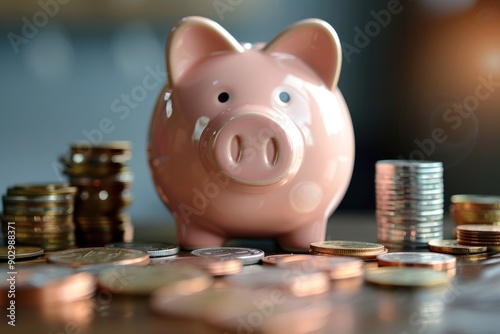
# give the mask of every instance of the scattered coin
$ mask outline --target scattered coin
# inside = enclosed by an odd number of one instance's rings
[[[395,287],[429,287],[447,284],[449,282],[449,278],[446,272],[436,271],[432,269],[424,268],[385,267],[387,268],[379,268],[371,270],[367,270],[365,273],[365,278],[366,282],[382,286]]]
[[[241,260],[244,265],[248,265],[258,263],[265,255],[263,251],[259,249],[251,248],[229,247],[215,247],[213,248],[203,248],[192,251],[191,254],[196,256],[207,257],[222,257],[237,258]]]
[[[387,253],[387,249],[381,244],[367,242],[336,240],[331,240],[327,241],[311,242],[309,253],[314,255],[335,256],[343,256],[356,257],[368,261],[375,260],[377,255]]]
[[[363,261],[357,258],[340,256],[333,256],[329,257],[309,255],[295,255],[293,256],[285,257],[277,260],[277,266],[285,269],[303,271],[321,271],[327,273],[330,277],[330,279],[337,280],[361,276],[363,272]]]
[[[455,257],[447,254],[414,252],[397,252],[393,253],[389,253],[377,256],[378,265],[383,267],[387,266],[406,267],[423,267],[432,268],[436,270],[448,270],[456,267],[456,261]]]
[[[275,265],[277,264],[277,260],[287,257],[293,256],[293,254],[276,254],[274,255],[270,255],[266,256],[262,259],[262,263],[264,264],[271,265]]]
[[[105,247],[109,247],[126,248],[139,250],[146,251],[150,257],[162,257],[174,255],[179,252],[179,248],[177,245],[165,243],[157,242],[144,242],[136,241],[134,242],[116,242],[105,245]]]
[[[268,288],[271,289],[279,289],[295,296],[300,297],[322,294],[330,290],[330,281],[329,277],[326,273],[316,270],[301,270],[283,269],[270,267],[258,272],[230,276],[225,279],[226,283],[231,286],[253,289],[255,290]]]
[[[146,252],[132,249],[118,248],[95,247],[93,248],[83,248],[61,251],[50,254],[47,257],[48,262],[68,266],[77,267],[85,265],[105,264],[114,265],[133,265],[140,266],[149,264],[149,256]]]
[[[173,291],[181,291],[185,294],[195,293],[207,289],[212,285],[213,279],[203,271],[197,268],[188,266],[179,266],[175,267],[169,266],[149,266],[145,267],[131,266],[119,266],[101,272],[98,277],[98,284],[102,287],[108,289],[113,293],[139,295],[147,295],[160,288],[170,289]]]
[[[456,240],[446,239],[441,240],[433,240],[428,243],[430,250],[435,252],[453,254],[460,255],[469,254],[482,253],[487,251],[487,247],[479,246],[471,246],[459,245]]]
[[[43,249],[39,247],[23,246],[16,246],[13,251],[13,253],[10,253],[8,247],[6,246],[2,246],[4,247],[0,247],[0,260],[6,260],[10,258],[12,254],[13,255],[13,259],[20,259],[37,257],[43,255],[44,251]]]
[[[56,303],[64,303],[91,298],[95,292],[96,286],[96,282],[92,275],[85,273],[77,273],[71,268],[63,267],[52,265],[30,265],[16,268],[15,282],[16,286],[15,293],[15,299],[16,305],[31,306],[41,306]],[[11,283],[5,279],[0,282],[0,291],[6,295]],[[0,269],[1,277],[9,277],[9,269]],[[9,301],[6,298],[0,299],[0,305]]]
[[[201,257],[192,256],[188,257],[181,257],[169,259],[165,259],[162,263],[162,265],[188,265],[195,266],[204,270],[214,276],[219,276],[232,275],[241,272],[243,265],[241,260],[237,258],[224,257],[220,258],[212,257]]]

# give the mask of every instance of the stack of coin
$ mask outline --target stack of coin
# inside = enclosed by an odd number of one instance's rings
[[[131,156],[131,147],[129,142],[125,141],[109,142],[91,146],[87,143],[76,143],[71,146],[69,154],[61,158],[64,167],[64,172],[69,178],[71,185],[78,188],[78,194],[75,201],[75,217],[77,243],[81,246],[102,246],[108,243],[118,241],[133,241],[133,227],[129,216],[122,211],[132,203],[130,191],[133,176],[128,166]]]
[[[14,236],[17,244],[39,246],[48,251],[67,249],[75,245],[75,226],[73,220],[74,200],[77,189],[66,184],[28,184],[14,186],[7,189],[7,193],[3,197],[2,231],[6,239]]]
[[[444,200],[443,167],[442,162],[413,161],[401,160],[384,160],[376,162],[376,176],[375,180],[376,190],[376,217],[378,229],[378,241],[392,249],[400,249],[426,247],[430,240],[443,238],[443,217],[444,213],[443,206]]]
[[[477,224],[496,225],[500,225],[500,196],[478,195],[466,195],[463,194],[459,195],[455,195],[451,197],[451,201],[450,212],[454,219],[457,226],[467,224]]]
[[[496,252],[500,252],[500,226],[487,225],[475,224],[469,224],[467,225],[461,225],[457,226],[456,230],[457,236],[457,242],[459,245],[478,246],[486,246],[489,251]]]
[[[367,261],[374,261],[378,255],[385,254],[388,250],[381,244],[365,242],[355,241],[330,240],[328,241],[320,241],[311,243],[309,252],[314,255],[333,256],[338,256],[355,257]]]

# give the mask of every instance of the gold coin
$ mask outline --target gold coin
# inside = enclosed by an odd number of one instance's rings
[[[38,195],[42,194],[44,195],[67,194],[76,194],[78,188],[69,186],[67,183],[63,183],[59,184],[22,184],[11,187],[7,189],[7,195],[28,195],[26,196],[34,195]]]
[[[146,252],[137,250],[121,248],[92,247],[88,248],[81,248],[62,251],[50,254],[47,258],[48,262],[50,262],[61,265],[76,267],[85,265],[96,264],[130,265],[147,265],[149,262],[149,256]]]
[[[353,241],[333,240],[323,241],[315,242],[311,243],[310,247],[312,251],[340,255],[358,255],[367,256],[380,253],[384,251],[384,246],[380,244],[373,243],[367,242]]]
[[[446,239],[444,240],[433,240],[428,243],[430,250],[435,252],[453,254],[469,254],[482,253],[487,251],[486,247],[478,246],[479,247],[460,245],[457,242],[457,240]]]
[[[173,291],[181,291],[186,294],[194,293],[202,291],[210,287],[214,279],[202,270],[194,267],[186,266],[149,266],[145,267],[129,266],[119,266],[121,267],[111,268],[104,271],[98,276],[98,284],[102,287],[108,289],[113,293],[140,295],[148,295],[159,288],[170,289]]]
[[[16,246],[9,250],[8,246],[3,246],[5,247],[0,247],[0,260],[14,259],[12,260],[27,258],[37,257],[43,255],[44,251],[41,247],[27,246]]]
[[[436,270],[425,268],[415,268],[393,267],[388,267],[384,268],[379,268],[371,270],[367,270],[364,277],[366,282],[382,286],[391,287],[427,287],[443,285],[449,282],[449,278],[446,272],[434,271]]]

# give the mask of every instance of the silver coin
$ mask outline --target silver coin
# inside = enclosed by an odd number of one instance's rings
[[[406,210],[398,210],[394,211],[380,210],[376,210],[376,215],[391,216],[411,217],[415,216],[416,217],[430,217],[434,218],[435,217],[438,219],[444,215],[444,210],[442,209],[438,209],[440,210],[426,211],[422,210],[415,212],[416,211]]]
[[[127,243],[125,242],[115,242],[107,244],[105,247],[123,248],[139,250],[144,251],[148,253],[150,257],[162,257],[174,255],[179,253],[179,247],[176,245],[167,243],[155,242],[144,242],[138,241],[136,242]]]
[[[441,169],[443,165],[442,162],[431,161],[421,160],[413,160],[393,159],[388,159],[384,160],[380,160],[376,162],[376,166],[389,166],[405,168],[432,168],[441,167]]]
[[[376,200],[379,201],[430,201],[439,200],[444,201],[444,195],[442,194],[430,195],[410,195],[406,194],[406,195],[386,193],[382,192],[383,193],[376,192]]]
[[[413,230],[413,229],[418,230],[432,228],[440,228],[444,227],[442,222],[420,223],[392,223],[384,221],[377,220],[377,226],[400,229]]]
[[[422,243],[427,243],[432,240],[440,239],[444,239],[442,234],[437,234],[432,236],[426,237],[415,237],[397,236],[389,235],[381,232],[377,232],[377,236],[378,240],[382,240],[389,241],[395,243],[403,242]]]
[[[375,182],[376,187],[382,188],[395,189],[405,188],[416,189],[426,190],[431,189],[444,189],[443,180],[436,181],[430,182],[417,182],[414,180],[405,181],[385,180],[376,179]]]
[[[377,211],[384,212],[386,211],[391,212],[415,213],[417,214],[421,212],[434,212],[438,210],[444,210],[442,205],[423,206],[409,205],[392,205],[389,203],[384,202],[380,203],[377,203],[376,206]]]
[[[244,265],[254,264],[259,262],[264,256],[264,251],[257,249],[253,248],[231,247],[214,247],[212,248],[204,248],[193,250],[191,253],[192,255],[204,257],[226,257],[237,258],[241,260]]]
[[[418,234],[423,233],[428,233],[443,232],[443,226],[422,227],[413,225],[414,226],[407,226],[395,224],[390,225],[388,224],[379,224],[378,222],[377,227],[380,229],[388,231],[395,231],[393,232],[403,231],[409,233],[414,233]]]
[[[444,264],[446,267],[450,268],[455,267],[456,261],[455,257],[451,255],[443,254],[439,253],[407,252],[396,252],[394,253],[388,253],[377,256],[378,263],[389,264],[387,263],[410,265],[418,265],[431,266]]]
[[[41,265],[33,265],[16,268],[16,288],[20,288],[27,287],[32,288],[34,287],[41,288],[50,283],[64,279],[76,273],[75,270],[71,268],[47,264]],[[0,274],[3,277],[8,277],[6,273],[12,271],[7,268],[0,268]],[[4,279],[0,281],[0,288],[8,288],[9,282]]]
[[[410,181],[413,182],[424,182],[422,183],[431,182],[442,182],[444,173],[442,172],[431,173],[419,174],[401,173],[391,174],[376,172],[375,177],[375,181],[380,180],[390,180],[404,182]]]
[[[378,226],[377,229],[378,232],[396,236],[401,236],[411,238],[426,238],[434,236],[438,236],[443,235],[443,227],[439,228],[430,230],[419,230],[401,229]]]

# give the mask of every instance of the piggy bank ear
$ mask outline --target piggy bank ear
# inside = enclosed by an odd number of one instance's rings
[[[341,45],[337,34],[333,28],[326,22],[318,19],[307,19],[296,23],[290,26],[278,35],[270,42],[265,46],[264,51],[270,53],[276,52],[290,54],[302,60],[314,70],[332,90],[336,87],[339,78],[341,66]]]
[[[168,79],[171,86],[174,86],[180,77],[195,63],[204,58],[217,53],[232,52],[243,52],[243,48],[227,31],[214,21],[201,17],[196,16],[183,18],[172,30],[167,41],[166,55]]]

